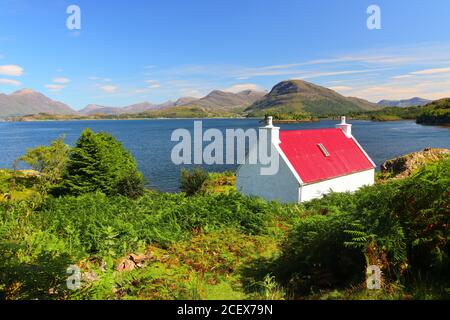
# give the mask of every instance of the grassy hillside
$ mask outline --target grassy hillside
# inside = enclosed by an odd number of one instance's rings
[[[234,93],[217,90],[214,90],[206,96],[202,98],[193,100],[188,102],[183,106],[197,106],[209,111],[217,112],[224,111],[228,111],[234,108],[239,107],[245,108],[263,97],[266,93],[256,91],[248,90],[237,93]]]
[[[212,116],[212,113],[208,112],[202,108],[195,106],[191,106],[185,107],[181,106],[179,107],[172,107],[167,109],[161,110],[149,111],[136,114],[129,114],[123,116],[126,118],[202,118]]]
[[[164,118],[203,118],[226,117],[236,117],[242,114],[243,108],[241,107],[230,108],[230,110],[208,110],[198,106],[178,106],[174,107],[170,107],[165,109],[148,111],[138,113],[108,114],[100,114],[78,115],[55,115],[44,113],[14,117],[8,117],[7,120],[12,121],[33,121],[56,120],[81,120],[104,119],[108,120],[127,119],[141,119]]]
[[[334,117],[342,115],[360,119],[367,119],[375,121],[393,121],[405,119],[415,120],[419,123],[428,124],[450,124],[450,98],[438,100],[423,106],[399,107],[382,107],[362,99],[353,97],[345,97],[332,90],[300,80],[290,80],[281,82],[272,88],[270,93],[261,98],[262,92],[244,91],[237,94],[218,91],[214,91],[204,98],[198,99],[188,99],[185,105],[181,105],[168,107],[136,113],[104,114],[91,114],[87,115],[42,113],[7,118],[7,120],[16,121],[98,119],[135,119],[158,118],[206,118],[229,117],[256,117],[261,118],[267,115],[273,116],[275,120],[280,122],[301,121],[314,121],[322,117]],[[247,106],[250,102],[256,100],[251,106]]]
[[[0,191],[6,195],[0,199],[0,280],[0,299],[340,299],[417,299],[450,298],[450,279],[448,273],[450,266],[450,223],[449,210],[450,158],[446,157],[417,168],[406,178],[385,181],[354,193],[333,194],[304,204],[284,205],[242,195],[233,190],[234,179],[230,173],[212,175],[207,179],[205,191],[188,197],[185,193],[172,194],[149,191],[136,198],[95,192],[57,197],[42,191],[41,181],[52,172],[45,169],[41,174],[20,175],[21,179],[12,179],[11,171],[0,171]],[[365,284],[365,268],[373,263],[382,269],[382,290],[367,290]],[[78,290],[70,290],[66,285],[68,265],[76,265],[81,270],[81,282]],[[18,189],[22,193],[20,198],[10,197]]]
[[[448,216],[445,209],[449,204],[445,194],[449,180],[449,161],[436,163],[408,178],[366,188],[354,194],[335,194],[301,205],[281,205],[247,197],[231,192],[187,197],[183,194],[148,193],[137,200],[99,194],[87,194],[79,197],[49,198],[37,206],[31,202],[4,202],[0,204],[0,250],[4,258],[0,263],[3,271],[0,277],[0,297],[11,299],[286,299],[294,298],[321,299],[411,299],[448,298],[449,279],[445,271],[449,266],[448,253]],[[379,265],[384,269],[383,290],[367,290],[364,286],[366,260]],[[83,276],[80,290],[71,291],[65,287],[66,269],[69,264],[76,264],[81,268]]]
[[[430,124],[450,124],[450,97],[445,99],[441,99],[430,103],[425,106],[421,111],[417,118],[417,123]]]
[[[345,97],[330,89],[300,80],[291,80],[281,82],[274,86],[270,93],[245,110],[250,117],[259,117],[269,113],[306,113],[316,116],[338,115],[353,111],[373,110],[380,109],[377,105],[361,99]]]
[[[406,119],[407,120],[415,120],[420,113],[422,107],[417,107],[386,107],[380,110],[373,111],[359,112],[350,113],[349,116],[356,118],[360,118],[367,119],[374,121],[394,121]]]
[[[417,123],[438,125],[437,124],[450,124],[450,98],[437,100],[423,106],[401,107],[386,107],[380,110],[360,112],[350,112],[348,115],[355,118],[369,119],[375,121],[394,121],[406,119],[407,120],[416,120]]]

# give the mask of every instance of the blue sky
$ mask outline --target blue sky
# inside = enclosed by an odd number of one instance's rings
[[[175,0],[169,1],[107,0],[0,0],[0,93],[10,93],[23,88],[31,88],[79,109],[90,103],[112,106],[121,106],[146,101],[158,103],[183,96],[202,96],[214,89],[237,91],[250,88],[268,90],[279,81],[289,79],[301,79],[329,87],[347,96],[356,96],[374,101],[386,98],[395,99],[416,96],[434,99],[450,95],[450,0],[420,1],[379,1],[351,0],[347,1],[253,0]],[[69,16],[65,10],[72,3],[81,8],[81,31],[67,30],[66,21]],[[368,5],[377,4],[381,10],[381,30],[369,30],[366,25]]]

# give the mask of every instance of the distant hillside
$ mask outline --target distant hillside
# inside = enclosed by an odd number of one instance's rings
[[[194,106],[175,106],[159,110],[147,111],[142,113],[132,114],[127,114],[128,118],[203,118],[214,117],[215,115],[208,112],[202,108]]]
[[[148,102],[144,102],[135,104],[122,108],[124,113],[135,113],[142,112],[150,110],[154,110],[166,107],[166,106],[173,105],[173,104],[170,100],[169,102],[162,104],[159,105]]]
[[[153,110],[148,110],[143,112],[135,113],[125,113],[113,115],[107,115],[99,116],[105,119],[133,119],[156,118],[204,118],[227,117],[234,117],[238,116],[238,113],[233,111],[217,110],[208,109],[197,106],[189,105],[184,106],[173,106],[165,108]]]
[[[431,102],[431,100],[429,100],[417,97],[413,97],[415,98],[400,100],[382,100],[377,103],[379,105],[385,107],[403,107],[418,106],[422,106],[427,104]]]
[[[443,124],[450,124],[450,98],[446,98],[444,99],[436,100],[426,105],[421,108],[421,114],[416,118],[417,123],[438,125]]]
[[[130,113],[138,113],[147,111],[152,110],[156,110],[164,107],[164,104],[160,105],[153,104],[148,102],[139,103],[124,107],[111,107],[92,104],[86,105],[88,106],[78,111],[83,115],[92,115],[96,114],[111,115],[116,115]],[[173,105],[173,103],[170,104]]]
[[[181,109],[176,107],[189,107],[182,112],[184,114],[186,110],[197,110],[193,113],[198,115],[198,110],[205,110],[206,114],[210,112],[222,111],[227,112],[233,112],[235,108],[243,107],[242,109],[250,105],[263,97],[267,93],[249,90],[236,93],[227,92],[218,90],[214,90],[206,96],[202,98],[183,97],[174,102],[173,101],[169,101],[159,104],[155,104],[148,102],[139,103],[124,107],[109,107],[91,104],[79,111],[82,115],[93,115],[97,114],[110,115],[118,115],[143,113],[152,111],[170,109],[173,108],[175,114],[179,113]],[[168,110],[167,114],[174,114],[169,110]],[[236,112],[240,112],[243,110],[236,110]]]
[[[81,114],[85,115],[102,114],[106,115],[117,114],[121,113],[122,109],[117,107],[109,107],[93,104],[89,104],[84,108],[78,111]]]
[[[189,97],[181,97],[183,98],[179,98],[175,103],[175,106],[179,106],[186,105],[192,103],[192,102],[197,100],[197,98]]]
[[[361,98],[353,97],[346,97],[346,99],[352,102],[353,102],[359,106],[364,110],[377,110],[381,108],[376,104]]]
[[[214,90],[206,96],[202,98],[190,101],[182,105],[189,105],[201,107],[210,110],[227,109],[231,109],[237,107],[246,107],[259,100],[267,94],[265,92],[261,92],[249,90],[243,91],[238,93],[234,93],[217,90]]]
[[[416,120],[417,123],[435,125],[446,125],[450,124],[450,98],[439,99],[422,106],[398,107],[385,107],[379,110],[369,111],[352,112],[347,115],[355,119],[365,119],[375,121],[388,121],[411,120]]]
[[[4,94],[0,94],[0,117],[17,116],[42,113],[53,114],[60,114],[62,115],[71,114],[77,113],[67,105],[58,101],[54,101],[42,94],[29,89],[23,89],[8,95]]]
[[[262,116],[267,113],[273,112],[284,113],[295,113],[300,114],[306,112],[315,115],[321,116],[342,114],[353,111],[364,111],[381,109],[377,105],[362,99],[350,97],[345,97],[330,89],[323,87],[301,80],[290,80],[283,81],[274,86],[270,93],[265,96],[260,100],[253,104],[245,110],[251,116]]]

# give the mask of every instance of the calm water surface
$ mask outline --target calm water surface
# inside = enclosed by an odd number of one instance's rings
[[[0,122],[0,168],[11,168],[13,160],[23,154],[27,149],[42,145],[47,145],[54,139],[63,134],[66,134],[66,142],[73,145],[83,129],[88,127],[97,132],[102,131],[109,132],[122,142],[126,148],[130,150],[137,160],[139,168],[149,181],[149,185],[164,191],[177,191],[179,184],[179,175],[180,167],[173,164],[170,157],[172,148],[176,143],[170,141],[172,131],[179,128],[184,128],[193,131],[193,119],[178,119],[176,120],[130,120],[116,121],[112,120],[86,121],[63,121],[29,122]],[[385,122],[351,121],[353,125],[353,134],[378,166],[388,159],[427,147],[450,148],[450,129],[445,127],[427,126],[419,125],[412,121]],[[221,130],[237,128],[258,128],[258,120],[236,119],[203,119],[203,130],[210,128],[216,128]],[[286,124],[281,125],[282,130],[320,128],[333,127],[338,121],[326,120],[316,123]],[[216,165],[208,166],[203,167],[209,171],[234,170],[235,166]]]

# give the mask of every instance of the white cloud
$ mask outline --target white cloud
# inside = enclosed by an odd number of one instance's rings
[[[332,86],[328,88],[335,91],[347,91],[352,90],[352,87],[348,86]]]
[[[362,70],[348,70],[338,71],[322,72],[318,72],[306,73],[303,75],[299,76],[300,79],[305,79],[323,77],[335,76],[344,75],[350,75],[364,73],[368,73],[376,71],[387,70],[385,69],[364,69]]]
[[[52,81],[55,83],[58,83],[65,84],[69,83],[71,80],[67,78],[63,77],[56,77],[55,79],[54,77]]]
[[[321,85],[330,86],[333,90],[342,91],[347,95],[356,96],[370,100],[399,97],[404,98],[415,96],[432,97],[441,95],[449,91],[441,85],[450,75],[450,68],[444,68],[450,65],[450,45],[442,43],[421,43],[415,45],[378,48],[372,48],[335,55],[327,55],[319,56],[314,60],[294,60],[268,65],[227,65],[223,64],[201,65],[182,65],[165,68],[157,67],[153,65],[142,66],[146,70],[142,72],[148,79],[138,87],[131,84],[120,84],[120,90],[111,83],[106,83],[107,78],[99,77],[90,77],[97,89],[101,88],[104,92],[131,95],[139,93],[148,94],[154,97],[166,96],[172,98],[183,96],[191,96],[200,97],[215,89],[222,88],[227,91],[232,91],[236,92],[248,89],[254,89],[257,84],[266,86],[269,82],[274,85],[281,80],[297,78],[302,79],[308,79]],[[430,83],[427,87],[420,86],[420,82]],[[129,81],[135,81],[140,78],[134,78]]]
[[[332,81],[328,81],[327,80],[326,85],[333,85],[340,84],[344,83],[344,80],[330,80]]]
[[[325,60],[318,60],[299,63],[293,63],[281,65],[273,65],[257,67],[225,65],[192,65],[182,66],[160,71],[158,76],[181,77],[194,77],[199,76],[203,77],[207,76],[211,77],[232,78],[238,80],[245,80],[257,77],[281,77],[290,78],[294,77],[303,78],[310,78],[324,76],[329,76],[358,73],[366,73],[383,70],[386,70],[388,64],[378,56],[378,58],[372,57],[373,62],[368,65],[370,57],[365,57],[351,58],[348,57]],[[394,63],[389,63],[390,68]],[[406,59],[399,59],[398,60],[406,61]],[[336,62],[331,65],[331,61]]]
[[[194,89],[182,89],[179,91],[183,94],[181,95],[187,97],[200,98],[204,96],[204,95],[200,90]]]
[[[65,89],[65,85],[59,84],[48,84],[44,86],[50,91],[54,92],[58,92],[62,90],[64,87]]]
[[[236,93],[247,90],[260,91],[261,91],[265,90],[256,84],[252,83],[245,83],[243,84],[236,84],[228,88],[224,89],[224,91],[235,93]]]
[[[303,79],[321,77],[335,77],[361,73],[369,73],[384,70],[394,70],[400,68],[414,68],[427,62],[432,62],[431,67],[449,62],[450,45],[442,43],[423,43],[413,45],[367,49],[357,52],[353,52],[335,56],[325,57],[313,60],[295,61],[290,63],[261,66],[226,65],[186,65],[170,68],[163,70],[159,69],[152,73],[161,78],[165,77],[170,79],[177,78],[183,78],[187,80],[204,79],[208,77],[215,79],[244,80],[257,77],[266,77],[289,78],[297,77]]]
[[[88,77],[89,80],[94,81],[108,82],[112,82],[112,79],[110,78],[106,78],[95,76],[92,76]]]
[[[10,85],[14,86],[18,86],[22,83],[16,80],[6,79],[2,78],[4,79],[0,79],[0,84]]]
[[[99,88],[103,91],[107,93],[115,93],[117,91],[118,87],[113,85],[106,85],[104,86],[100,86]]]
[[[340,65],[344,65],[348,66],[350,63],[356,66],[368,65],[372,66],[376,65],[380,66],[395,65],[409,63],[417,60],[416,57],[389,55],[383,55],[375,53],[370,54],[357,54],[325,59],[312,60],[303,62],[248,68],[243,68],[239,71],[236,79],[247,79],[252,77],[271,76],[285,76],[305,73],[306,68],[322,68],[326,67],[328,69],[331,64],[334,67]],[[344,74],[348,74],[349,71],[343,71],[346,73],[336,73],[339,71],[313,71],[313,74],[307,77],[316,77],[315,74],[319,76],[324,76]],[[380,69],[367,69],[355,68],[354,73],[376,71]]]
[[[403,80],[395,80],[382,83],[369,84],[365,86],[358,87],[345,93],[348,95],[355,96],[367,99],[371,101],[378,101],[382,99],[405,99],[418,96],[419,97],[433,100],[446,97],[450,97],[450,77],[444,78],[445,77],[436,78],[438,77],[424,79],[417,77],[410,78],[406,78]]]
[[[4,75],[13,76],[21,76],[23,73],[24,69],[21,67],[17,65],[0,65],[0,74]]]
[[[147,93],[151,91],[153,89],[157,89],[161,87],[161,86],[158,81],[154,80],[146,80],[144,81],[147,85],[147,86],[143,88],[140,88],[134,89],[134,92],[139,94],[143,93]]]
[[[422,70],[410,73],[413,75],[428,75],[444,73],[449,73],[450,71],[450,67],[446,67],[448,68],[435,68]]]
[[[414,75],[408,74],[404,75],[393,76],[392,79],[404,79],[412,77]]]
[[[153,89],[159,88],[162,86],[157,82],[159,81],[153,80],[146,80],[144,81],[148,84],[148,88]]]

